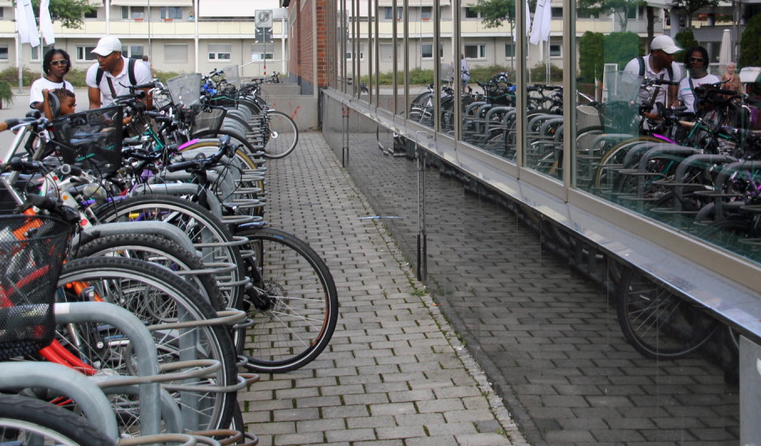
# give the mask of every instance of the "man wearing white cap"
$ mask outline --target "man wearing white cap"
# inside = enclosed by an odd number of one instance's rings
[[[678,47],[670,36],[662,35],[654,38],[650,45],[650,54],[632,59],[625,67],[623,71],[649,79],[660,79],[678,83],[682,78],[682,71],[679,65],[674,62],[674,55],[682,49]],[[666,85],[660,86],[656,85],[657,93],[654,101],[669,106],[677,99],[678,85]],[[649,102],[651,92],[641,88],[639,95],[640,103]],[[656,112],[657,108],[652,108],[651,113]]]
[[[142,63],[135,63],[135,61],[122,56],[122,45],[119,39],[113,36],[105,36],[99,40],[95,49],[90,52],[95,54],[98,62],[89,68],[86,75],[86,82],[88,86],[89,108],[94,109],[114,103],[114,97],[129,94],[129,86],[142,85],[152,81],[150,70]]]

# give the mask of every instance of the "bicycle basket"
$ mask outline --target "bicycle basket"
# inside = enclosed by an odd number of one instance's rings
[[[64,162],[90,170],[96,173],[105,174],[113,173],[121,167],[122,156],[123,124],[123,110],[121,106],[112,106],[63,116],[55,119],[53,123],[53,131],[56,145]]]
[[[182,104],[189,106],[197,103],[200,101],[201,93],[201,73],[191,73],[174,77],[167,80],[166,85],[170,93],[172,100],[175,104]]]
[[[230,65],[232,66],[227,66],[222,69],[224,74],[224,78],[227,83],[236,87],[241,87],[241,79],[239,73],[239,65]]]
[[[197,110],[191,129],[191,136],[202,131],[210,131],[214,133],[217,133],[221,127],[226,115],[226,109],[222,108],[212,108],[208,109],[201,109]]]
[[[0,217],[0,266],[3,270],[0,280],[0,360],[30,354],[50,344],[54,336],[55,324],[53,309],[56,288],[69,238],[71,226],[61,220],[43,216],[5,215]]]
[[[515,87],[509,84],[489,83],[484,89],[489,103],[495,105],[504,105],[515,106]]]

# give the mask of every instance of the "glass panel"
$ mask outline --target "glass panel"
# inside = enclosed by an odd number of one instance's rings
[[[552,8],[550,0],[538,0],[531,12],[532,21],[528,49],[525,106],[526,114],[525,134],[526,140],[525,154],[523,161],[525,166],[558,179],[562,179],[563,123],[562,110],[562,38],[562,7]]]
[[[579,69],[576,150],[578,160],[575,169],[577,186],[607,200],[757,262],[761,262],[761,229],[757,204],[760,179],[757,158],[760,143],[745,130],[753,128],[753,99],[735,92],[719,91],[709,86],[720,81],[707,64],[716,56],[701,46],[680,49],[681,45],[670,38],[662,27],[664,17],[661,9],[646,11],[631,6],[619,15],[630,20],[612,22],[613,28],[604,32],[592,31],[592,26],[599,30],[599,21],[583,18],[589,15],[586,11],[578,15]],[[616,31],[637,17],[654,22],[656,37],[642,49],[642,40],[634,33]]]

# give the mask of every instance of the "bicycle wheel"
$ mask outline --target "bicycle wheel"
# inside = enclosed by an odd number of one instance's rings
[[[17,395],[0,395],[0,444],[6,445],[23,446],[45,445],[68,446],[116,445],[115,441],[99,430],[85,418],[77,415],[65,409],[43,401]]]
[[[204,321],[216,317],[216,312],[190,285],[167,269],[139,260],[115,257],[91,257],[67,262],[59,279],[60,294],[69,302],[81,299],[71,291],[84,284],[92,293],[104,300],[129,310],[149,327],[166,323]],[[206,377],[200,378],[182,384],[221,386],[233,385],[237,382],[236,357],[232,341],[225,327],[217,325],[194,325],[183,328],[158,328],[151,330],[158,350],[159,362],[165,364],[188,360],[211,359],[219,361],[222,368]],[[114,327],[95,323],[71,324],[59,327],[59,342],[105,374],[134,375],[133,352]],[[235,393],[219,392],[202,388],[195,390],[185,389],[172,392],[183,413],[184,423],[189,429],[200,430],[223,428],[229,425],[236,398]],[[115,408],[124,433],[135,434],[139,420],[136,399],[127,395],[114,398]]]
[[[616,294],[618,319],[622,332],[629,343],[644,356],[653,359],[675,359],[688,355],[704,344],[716,330],[719,325],[718,321],[712,318],[697,306],[679,297],[665,288],[656,284],[634,268],[628,268],[623,274],[619,282]]]
[[[233,238],[226,226],[208,210],[197,204],[178,197],[157,194],[132,197],[116,202],[106,204],[95,210],[96,219],[101,222],[158,220],[168,222],[184,230],[195,244],[204,244],[200,247],[202,263],[207,264],[231,264],[237,266],[231,272],[216,275],[223,296],[226,301],[221,303],[227,307],[238,308],[240,297],[240,284],[246,277],[240,252],[237,246],[231,246]]]
[[[245,350],[249,358],[248,367],[253,371],[270,373],[290,371],[306,365],[320,354],[328,344],[336,327],[338,314],[338,296],[333,279],[327,267],[319,256],[305,243],[285,232],[270,228],[245,230],[237,234],[249,239],[248,247],[255,252],[255,262],[247,262],[255,282],[254,290],[247,294],[249,316],[255,323],[247,330]]]
[[[265,139],[264,154],[266,158],[274,159],[283,158],[292,152],[295,148],[298,141],[299,133],[298,129],[294,121],[286,114],[282,112],[274,110],[267,111],[268,129],[268,134]]]
[[[80,247],[75,253],[77,258],[104,256],[115,256],[139,259],[164,266],[174,272],[178,273],[190,283],[204,296],[214,309],[220,310],[224,309],[221,303],[229,299],[220,299],[221,292],[212,274],[192,274],[193,270],[199,271],[205,268],[200,258],[174,243],[162,237],[147,234],[129,233],[98,238]]]

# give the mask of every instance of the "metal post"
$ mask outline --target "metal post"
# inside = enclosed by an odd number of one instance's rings
[[[425,181],[426,151],[422,150],[417,137],[421,133],[428,135],[426,132],[416,132],[416,153],[418,177],[418,223],[417,246],[417,267],[416,274],[418,280],[423,281],[427,280],[427,241],[425,219]]]
[[[342,160],[342,167],[346,168],[349,163],[349,134],[348,130],[349,112],[349,107],[345,102],[342,106],[343,132]]]

